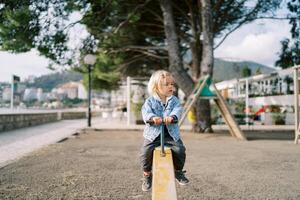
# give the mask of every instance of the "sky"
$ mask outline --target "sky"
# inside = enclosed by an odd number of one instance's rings
[[[290,31],[290,26],[287,21],[279,20],[258,20],[253,23],[243,26],[238,30],[230,35],[219,48],[216,49],[214,53],[215,57],[232,60],[242,60],[253,61],[270,67],[274,67],[275,61],[279,58],[279,54],[281,47],[280,41],[286,38],[290,37],[289,29]]]
[[[228,60],[234,60],[239,61],[243,60],[252,61],[272,67],[273,67],[275,62],[278,58],[278,54],[280,51],[280,41],[289,36],[289,26],[287,21],[275,20],[260,20],[243,26],[234,32],[224,41],[222,45],[215,50],[214,55],[216,57]],[[33,50],[29,52],[20,54],[16,54],[0,51],[0,82],[10,82],[12,74],[14,74],[21,77],[22,81],[30,75],[39,76],[46,74],[52,73],[54,72],[47,68],[48,62],[46,58],[39,56],[37,51]]]

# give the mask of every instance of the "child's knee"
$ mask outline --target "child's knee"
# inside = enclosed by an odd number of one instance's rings
[[[185,152],[186,150],[184,146],[173,146],[172,149],[173,153],[177,155],[181,155],[186,153]]]

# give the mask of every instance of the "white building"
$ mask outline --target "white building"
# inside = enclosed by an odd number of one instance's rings
[[[24,80],[29,83],[34,83],[36,77],[32,75],[30,75]]]
[[[84,87],[82,83],[80,82],[71,82],[67,83],[60,85],[56,88],[57,89],[52,91],[55,92],[58,94],[65,94],[67,98],[73,99],[77,98],[82,99],[87,99],[87,92]]]
[[[47,94],[45,94],[41,88],[38,88],[37,91],[37,100],[40,102],[46,101],[47,99]]]
[[[67,94],[65,93],[63,89],[59,88],[53,88],[50,94],[49,96],[48,94],[48,98],[53,100],[54,99],[59,100],[63,100],[61,99],[67,98]]]
[[[270,74],[263,74],[241,79],[235,79],[223,81],[215,84],[216,86],[223,96],[223,97],[231,99],[246,98],[246,95],[249,101],[249,106],[277,105],[289,106],[293,106],[293,88],[292,69],[284,69],[286,70],[277,71]]]
[[[38,91],[36,88],[27,88],[26,90],[25,88],[23,99],[25,101],[37,100],[38,99],[37,95]]]
[[[11,99],[11,88],[9,87],[5,87],[3,90],[2,97],[3,101],[10,101]]]

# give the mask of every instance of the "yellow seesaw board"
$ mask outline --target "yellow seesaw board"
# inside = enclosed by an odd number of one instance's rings
[[[161,147],[157,147],[154,151],[153,160],[153,173],[152,194],[152,200],[177,200],[177,195],[175,181],[174,169],[173,164],[172,153],[170,148],[165,148],[165,154],[167,154],[163,157],[160,156]]]

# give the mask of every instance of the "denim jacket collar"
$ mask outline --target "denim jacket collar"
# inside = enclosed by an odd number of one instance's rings
[[[162,101],[158,95],[156,94],[153,95],[154,98],[162,103]],[[169,103],[167,102],[173,98],[173,95],[172,95],[166,98],[166,104]]]

